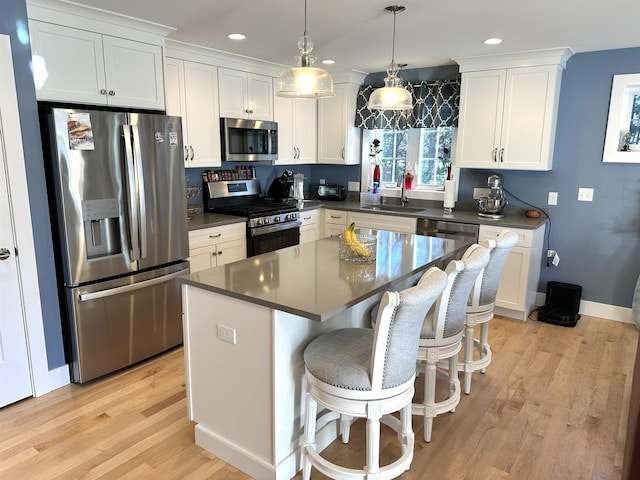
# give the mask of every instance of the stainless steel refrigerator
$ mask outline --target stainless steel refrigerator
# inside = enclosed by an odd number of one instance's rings
[[[128,366],[182,343],[181,298],[178,276],[188,273],[188,246],[184,166],[180,117],[147,114],[46,107],[40,109],[51,206],[55,228],[54,238],[67,353],[73,382],[84,382]]]

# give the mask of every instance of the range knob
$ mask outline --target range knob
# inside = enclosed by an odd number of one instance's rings
[[[274,222],[277,223],[281,221],[281,220],[280,216],[275,216],[274,218]]]
[[[266,225],[270,223],[270,219],[268,218],[264,218],[262,221],[262,223]]]

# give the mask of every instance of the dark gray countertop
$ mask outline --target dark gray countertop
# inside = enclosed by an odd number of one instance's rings
[[[189,231],[212,227],[215,227],[229,224],[246,222],[246,218],[242,217],[222,214],[209,212],[205,212],[195,215],[193,218],[189,219],[187,223]]]
[[[180,278],[184,283],[245,301],[319,321],[324,321],[374,295],[389,289],[391,285],[424,271],[436,262],[447,260],[468,246],[469,242],[378,230],[377,235],[376,261],[371,263],[352,263],[339,259],[339,237],[332,237],[278,250],[217,267],[190,274]]]
[[[384,205],[379,205],[380,210],[372,210],[370,205],[362,204],[358,201],[327,201],[305,200],[299,205],[300,211],[322,208],[367,213],[430,219],[512,228],[527,229],[534,230],[548,221],[544,215],[538,218],[530,218],[525,216],[525,208],[506,206],[504,210],[504,218],[496,220],[478,217],[477,204],[458,204],[452,214],[445,214],[442,207],[442,202],[432,201],[412,201],[409,206],[410,210],[404,212],[397,208],[392,211],[384,211]],[[193,230],[240,222],[244,222],[245,218],[206,212],[196,216],[188,222],[188,230]],[[396,204],[391,207],[398,207]]]

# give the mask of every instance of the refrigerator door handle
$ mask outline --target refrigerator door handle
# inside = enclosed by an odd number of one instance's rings
[[[134,163],[136,171],[136,185],[138,192],[137,200],[139,211],[139,228],[140,250],[140,258],[147,258],[147,252],[148,239],[147,232],[147,216],[145,190],[144,184],[145,185],[142,162],[142,158],[139,133],[137,125],[131,125],[131,131],[132,129]]]
[[[124,135],[125,157],[126,162],[128,203],[129,215],[129,233],[131,245],[130,256],[132,260],[140,260],[139,230],[139,223],[136,178],[133,153],[133,148],[131,140],[131,125],[124,124],[123,127]]]
[[[168,281],[169,280],[176,277],[187,274],[189,270],[182,270],[180,271],[174,272],[167,275],[146,280],[132,284],[89,293],[82,293],[78,295],[78,299],[80,302],[93,300],[130,292]]]

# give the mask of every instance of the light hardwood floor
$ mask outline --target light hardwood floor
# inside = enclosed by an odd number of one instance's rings
[[[422,442],[422,417],[413,417],[417,440],[412,468],[401,479],[520,479],[619,479],[621,475],[629,398],[638,331],[634,326],[585,316],[571,329],[532,321],[522,322],[496,317],[490,324],[490,340],[495,356],[485,375],[474,375],[471,394],[464,395],[455,413],[436,417],[431,444]],[[133,368],[86,385],[69,385],[39,398],[30,398],[0,410],[0,479],[22,480],[119,479],[152,480],[241,479],[250,478],[194,445],[193,426],[186,416],[183,350],[179,348]],[[335,441],[326,451],[326,456],[359,467],[363,462],[362,422],[355,424],[349,446]],[[396,436],[383,428],[381,461],[390,461],[397,452]],[[314,471],[311,478],[325,478]]]

